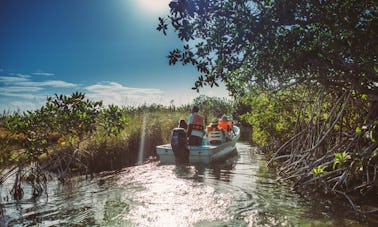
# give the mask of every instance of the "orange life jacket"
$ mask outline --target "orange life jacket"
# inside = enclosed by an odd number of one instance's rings
[[[233,128],[233,121],[225,121],[220,119],[218,123],[218,127],[221,129],[223,129],[227,131],[231,131]]]
[[[189,125],[190,135],[197,136],[202,138],[202,133],[204,128],[203,123],[204,125],[204,117],[198,114],[194,114],[193,117],[193,122],[190,124]]]
[[[219,120],[218,124],[218,128],[226,130],[228,130],[228,121]]]
[[[196,114],[193,117],[193,121],[192,126],[193,124],[193,129],[199,130],[201,131],[203,130],[204,118],[205,117],[200,116],[202,115]]]

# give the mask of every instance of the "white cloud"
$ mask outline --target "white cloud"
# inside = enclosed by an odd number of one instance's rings
[[[36,81],[32,81],[30,76],[28,75],[17,74],[16,76],[0,76],[0,83],[4,83],[4,84],[12,86],[33,87],[45,87],[64,88],[77,87],[78,85],[76,84],[63,81],[59,80]]]
[[[0,76],[0,96],[2,99],[0,109],[0,111],[5,110],[23,110],[34,109],[42,105],[46,102],[46,98],[47,94],[51,95],[49,91],[54,92],[50,89],[54,88],[57,89],[66,89],[79,88],[79,84],[70,83],[65,81],[59,80],[33,81],[33,77],[28,75],[18,74],[10,74],[6,76]]]
[[[43,76],[48,76],[46,77],[55,76],[55,74],[54,73],[50,73],[44,72],[40,71],[42,72],[38,72],[32,73],[32,75]]]
[[[6,111],[19,111],[34,110],[43,106],[46,102],[47,95],[46,94],[36,93],[35,94],[31,93],[9,93],[5,94],[0,94],[0,110],[1,112]]]
[[[116,82],[109,81],[85,86],[60,80],[33,81],[33,76],[18,74],[10,74],[8,75],[0,76],[0,96],[1,100],[0,111],[5,110],[28,110],[37,108],[45,103],[47,95],[51,96],[55,92],[62,93],[68,95],[77,90],[85,92],[87,97],[92,100],[102,100],[104,105],[113,104],[123,106],[123,105],[132,106],[155,104],[169,105],[173,99],[173,104],[177,106],[191,103],[196,96],[203,94],[208,96],[227,97],[227,92],[223,85],[219,88],[207,88],[201,89],[199,93],[189,89],[182,89],[174,87],[164,90],[156,88],[144,88],[128,87]],[[33,74],[45,72],[37,72]]]
[[[6,95],[9,93],[28,92],[37,92],[43,90],[43,88],[39,87],[30,87],[14,86],[10,86],[8,87],[0,87],[0,92],[2,95]]]
[[[66,88],[75,87],[79,86],[77,84],[69,83],[64,81],[56,80],[49,80],[47,81],[43,81],[39,82],[33,81],[24,81],[17,83],[18,85],[25,86],[46,87],[55,87]]]
[[[102,83],[96,84],[85,87],[87,91],[87,96],[92,99],[97,100],[102,100],[104,105],[114,104],[117,105],[140,105],[145,103],[150,104],[158,102],[162,98],[163,94],[160,89],[148,88],[137,88],[127,87],[115,82],[106,82]]]
[[[14,83],[12,84],[20,82],[29,81],[29,78],[24,75],[20,76],[0,76],[0,83],[1,83],[9,84]]]
[[[187,90],[179,90],[174,88],[164,91],[159,89],[153,88],[136,88],[123,86],[122,84],[114,82],[104,82],[85,87],[86,93],[89,99],[98,100],[102,100],[104,105],[114,104],[117,105],[132,105],[153,104],[153,103],[165,105],[169,105],[173,99],[173,104],[177,106],[185,104],[190,104],[194,98],[200,95],[212,96],[221,97],[228,97],[227,92],[224,86],[222,84],[220,87],[212,88],[205,88],[200,90],[200,93],[189,89]]]
[[[34,100],[32,101],[13,101],[9,103],[9,109],[18,110],[22,110],[20,111],[27,110],[31,110],[36,109],[42,106],[43,102],[40,100]]]
[[[0,97],[3,96],[11,97],[15,98],[30,99],[28,100],[35,99],[41,99],[42,97],[42,96],[38,94],[22,93],[8,93],[4,94],[1,94]]]

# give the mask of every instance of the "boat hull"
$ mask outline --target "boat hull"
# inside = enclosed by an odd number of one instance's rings
[[[232,136],[230,141],[223,143],[219,145],[213,145],[191,146],[189,148],[189,158],[190,164],[194,164],[199,163],[208,164],[214,162],[221,161],[230,156],[236,153],[236,142],[240,136],[240,130],[238,127],[234,126],[235,135]],[[170,144],[166,144],[162,145],[156,146],[156,151],[160,159],[160,164],[174,164],[176,163],[174,154],[172,148]]]

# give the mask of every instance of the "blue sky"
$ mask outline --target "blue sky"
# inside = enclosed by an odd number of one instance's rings
[[[169,0],[10,0],[0,0],[0,111],[7,110],[19,110],[34,109],[45,103],[47,96],[51,96],[55,93],[70,94],[75,91],[85,92],[89,98],[96,100],[103,100],[105,104],[130,105],[136,105],[144,103],[155,103],[168,104],[172,99],[176,105],[190,102],[198,94],[191,89],[198,74],[192,66],[168,66],[167,54],[171,49],[179,48],[184,44],[173,34],[166,36],[156,30],[157,18],[167,13]],[[219,88],[206,88],[200,93],[211,96],[226,97],[227,93],[223,86]]]

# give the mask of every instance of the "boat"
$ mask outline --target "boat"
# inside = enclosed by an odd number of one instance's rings
[[[233,130],[229,134],[229,140],[220,144],[216,145],[209,144],[208,138],[204,138],[203,141],[202,146],[189,146],[189,164],[209,164],[225,160],[229,157],[237,153],[236,147],[236,143],[240,136],[240,128],[236,126],[233,126]],[[156,152],[160,159],[160,164],[175,164],[176,162],[175,158],[171,144],[165,144],[163,145],[156,146]]]

